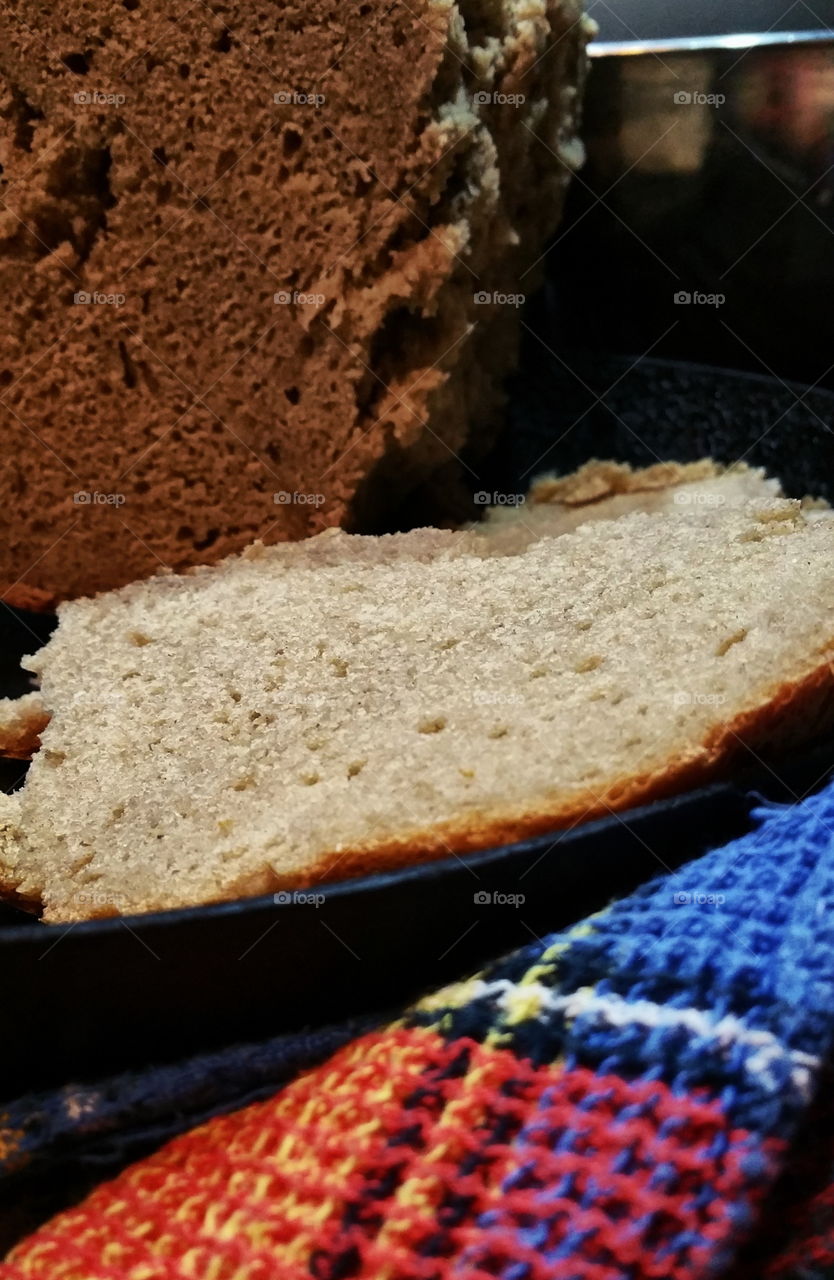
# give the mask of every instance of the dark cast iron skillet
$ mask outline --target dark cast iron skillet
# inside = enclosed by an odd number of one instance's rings
[[[0,977],[3,1008],[0,1099],[34,1088],[102,1076],[120,1069],[397,1005],[433,985],[463,975],[481,960],[572,922],[647,880],[750,828],[750,810],[762,799],[789,801],[821,785],[834,769],[834,743],[821,743],[807,756],[767,767],[758,762],[732,780],[549,836],[442,862],[325,886],[320,904],[275,901],[271,896],[206,907],[63,926],[42,924],[8,908],[0,908]],[[507,430],[491,457],[478,466],[477,490],[524,491],[533,475],[546,468],[570,469],[592,456],[622,458],[642,465],[660,458],[694,459],[708,453],[727,462],[743,456],[780,476],[789,495],[816,493],[834,500],[834,394],[690,365],[608,358],[577,352],[550,357],[531,331],[522,374],[512,392]],[[18,660],[46,638],[53,620],[0,608],[0,695],[25,691]],[[8,790],[20,783],[25,767],[7,762],[2,780]]]

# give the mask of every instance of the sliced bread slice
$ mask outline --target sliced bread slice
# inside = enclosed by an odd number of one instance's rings
[[[280,560],[295,568],[345,563],[347,556],[366,564],[403,557],[427,560],[437,554],[514,555],[539,537],[562,535],[590,520],[613,519],[632,510],[658,511],[673,505],[685,507],[694,514],[712,505],[738,504],[749,499],[782,496],[778,480],[766,477],[764,471],[741,464],[725,469],[708,458],[691,463],[664,463],[636,470],[627,464],[594,460],[568,476],[543,475],[533,483],[525,505],[490,508],[484,521],[470,525],[455,536],[429,527],[402,535],[331,540],[333,530],[295,544],[279,544],[273,553],[276,567]],[[0,756],[28,759],[40,744],[39,735],[50,718],[40,693],[17,699],[0,699]],[[825,502],[818,501],[819,515],[830,510]]]
[[[727,769],[747,750],[766,753],[776,740],[801,739],[834,720],[834,523],[805,521],[797,502],[761,497],[746,504],[672,508],[588,523],[562,537],[542,537],[516,555],[485,555],[482,539],[428,530],[377,541],[336,533],[293,548],[255,548],[210,570],[156,579],[64,606],[52,640],[27,665],[41,677],[44,702],[53,715],[23,789],[4,800],[0,858],[5,886],[55,921],[200,903],[312,883],[468,850],[556,828],[677,790]]]

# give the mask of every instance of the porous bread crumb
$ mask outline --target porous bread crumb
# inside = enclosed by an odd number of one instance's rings
[[[180,906],[321,881],[492,844],[618,809],[717,774],[749,746],[765,753],[771,739],[807,736],[831,720],[834,631],[834,523],[807,523],[795,501],[758,497],[742,505],[678,506],[587,523],[567,535],[541,538],[516,554],[491,555],[485,536],[424,530],[377,541],[337,533],[294,548],[260,548],[211,570],[157,579],[62,607],[57,632],[31,661],[52,717],[24,787],[4,803],[3,883],[22,898],[41,901],[49,921]]]

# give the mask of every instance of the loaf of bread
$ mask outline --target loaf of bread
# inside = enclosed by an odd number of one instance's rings
[[[332,525],[369,529],[405,492],[441,489],[474,424],[484,445],[498,419],[501,381],[515,354],[520,298],[535,291],[546,239],[558,223],[567,177],[582,155],[574,130],[589,25],[576,0],[428,0],[262,5],[245,0],[224,11],[185,5],[174,19],[156,0],[69,0],[56,8],[24,0],[2,16],[0,278],[2,290],[0,396],[0,598],[27,607],[144,578],[160,568],[214,562],[254,540],[298,539]]]
[[[796,501],[739,492],[730,473],[722,501],[675,501],[661,510],[590,520],[570,532],[533,538],[521,551],[497,551],[490,533],[426,531],[369,539],[333,531],[296,545],[254,547],[214,568],[160,577],[62,607],[54,637],[27,665],[39,678],[50,719],[22,790],[0,800],[0,873],[5,891],[57,921],[186,905],[311,884],[478,848],[557,828],[676,791],[726,771],[739,760],[812,736],[834,718],[834,521],[806,521]]]

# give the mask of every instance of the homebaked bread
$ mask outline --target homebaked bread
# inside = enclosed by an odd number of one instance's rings
[[[462,448],[474,423],[485,444],[498,415],[500,384],[515,355],[519,294],[534,291],[543,244],[558,222],[567,177],[582,155],[574,130],[589,25],[576,0],[413,0],[407,6],[372,0],[359,6],[320,0],[279,6],[242,1],[231,9],[185,6],[174,21],[156,0],[118,4],[73,0],[56,7],[24,1],[3,11],[0,63],[0,150],[5,195],[0,220],[3,469],[0,473],[0,597],[25,606],[121,584],[168,567],[218,560],[255,539],[298,539],[332,524],[367,525],[406,492],[433,479]]]
[[[62,607],[57,632],[27,666],[41,677],[44,702],[53,715],[23,788],[2,801],[1,859],[4,888],[56,920],[171,907],[320,882],[551,830],[683,788],[727,769],[748,750],[765,755],[775,742],[810,737],[834,716],[834,523],[805,521],[797,502],[767,497],[739,505],[686,506],[586,523],[571,533],[539,539],[515,555],[495,554],[488,536],[425,530],[378,539],[330,532],[297,547],[253,548],[213,569],[159,578]]]
[[[638,470],[624,463],[590,461],[576,472],[564,477],[542,476],[533,483],[525,505],[489,508],[485,521],[470,525],[465,537],[456,539],[456,551],[485,555],[517,554],[538,537],[562,535],[588,520],[611,519],[632,510],[658,511],[670,506],[687,506],[694,512],[711,505],[737,504],[749,499],[782,496],[778,480],[766,477],[764,471],[740,463],[726,469],[709,459],[687,464],[665,463]],[[0,755],[27,759],[40,744],[39,735],[49,718],[39,692],[19,699],[0,699]],[[387,560],[393,555],[430,556],[436,547],[446,549],[449,541],[428,529],[413,532],[409,539],[363,541],[349,546],[362,549],[362,556]],[[295,567],[341,562],[345,547],[313,538],[284,548]],[[820,499],[815,505],[821,515],[831,509]]]

